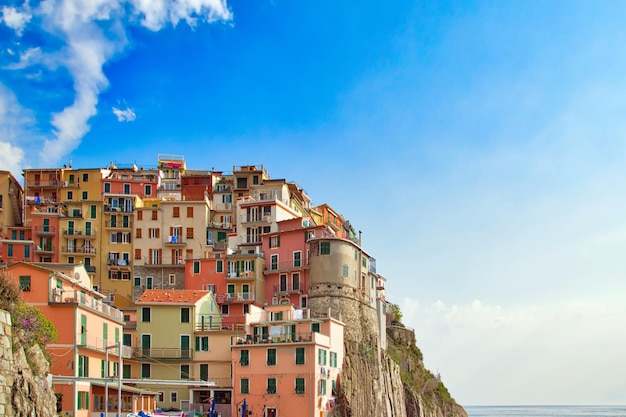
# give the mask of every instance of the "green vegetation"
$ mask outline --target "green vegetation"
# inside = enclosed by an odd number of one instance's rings
[[[56,341],[57,337],[57,331],[52,322],[46,318],[44,314],[38,309],[27,305],[23,302],[22,293],[18,284],[9,278],[4,271],[0,271],[0,309],[7,311],[11,316],[14,336],[21,347],[31,347],[38,344],[45,353],[45,344]]]
[[[402,313],[400,309],[399,305],[392,303],[390,304],[389,305],[389,310],[391,314],[392,318],[392,322],[401,323],[402,323]]]

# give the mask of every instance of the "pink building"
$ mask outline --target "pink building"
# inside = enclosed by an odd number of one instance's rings
[[[328,314],[318,317],[310,317],[310,310],[294,308],[291,304],[279,304],[272,306],[268,306],[253,319],[245,336],[238,339],[236,344],[232,345],[233,377],[233,408],[232,415],[241,415],[244,404],[248,412],[257,417],[297,417],[304,416],[329,417],[333,415],[336,391],[336,382],[341,371],[343,360],[343,340],[344,324],[336,314]]]

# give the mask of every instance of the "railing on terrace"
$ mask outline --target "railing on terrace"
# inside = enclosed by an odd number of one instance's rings
[[[53,179],[52,180],[48,179],[49,180],[35,180],[27,181],[26,183],[28,188],[48,188],[46,187],[60,188],[63,184],[63,182],[59,180]]]
[[[236,345],[247,344],[256,344],[279,343],[308,343],[314,341],[314,332],[298,332],[294,334],[281,334],[277,336],[273,336],[268,334],[256,335],[246,335],[245,338],[240,337],[236,339]]]
[[[255,301],[255,292],[240,292],[238,293],[234,293],[216,294],[215,296],[216,302],[221,304],[231,302],[251,302]]]
[[[108,349],[109,355],[119,355],[119,346],[112,340],[104,340],[99,337],[93,336],[88,333],[83,334],[79,332],[76,335],[77,346],[87,348],[104,352]],[[122,345],[122,356],[129,358],[132,356],[132,348],[129,346]]]
[[[38,254],[50,254],[55,252],[54,246],[50,245],[47,245],[43,247],[36,246],[35,253]]]
[[[143,262],[145,266],[160,266],[164,265],[168,266],[177,265],[184,266],[186,257],[180,256],[176,258],[168,257],[163,257],[158,259],[154,258],[150,259],[149,257],[143,257]]]
[[[164,241],[165,244],[172,245],[184,245],[187,243],[185,239],[184,240],[182,236],[173,235],[171,236],[167,236],[165,240]]]
[[[114,206],[106,204],[104,206],[104,212],[107,213],[115,212],[132,213],[133,211],[133,206]]]
[[[147,348],[140,347],[138,348],[133,348],[132,356],[135,358],[168,359],[192,359],[192,348],[153,348],[155,347]]]
[[[70,211],[62,213],[65,217],[72,218],[82,218],[83,216],[81,211],[77,210],[73,210],[71,211]]]
[[[303,291],[304,291],[304,285],[303,281],[298,281],[295,286],[294,284],[293,286],[293,282],[290,282],[291,285],[287,286],[278,285],[274,285],[274,292],[277,294],[282,294],[299,293]]]
[[[63,235],[73,236],[86,237],[96,237],[96,230],[94,229],[63,229]]]
[[[37,235],[52,235],[56,234],[56,230],[55,226],[47,225],[36,225],[35,227],[34,225],[34,230]]]
[[[96,249],[95,247],[83,248],[73,247],[69,247],[63,246],[62,248],[62,252],[65,253],[78,253],[95,255],[96,253]]]
[[[91,296],[75,290],[67,290],[59,291],[59,289],[55,289],[49,293],[49,302],[56,303],[74,303],[91,310],[102,314],[118,321],[122,321],[123,315],[121,311],[104,303],[101,299],[95,298]]]
[[[230,222],[211,222],[210,225],[211,228],[226,229],[230,230],[231,228],[232,230],[232,223]]]
[[[266,273],[270,273],[293,269],[302,268],[308,268],[309,264],[308,259],[281,261],[275,262],[271,262],[271,256],[269,262],[266,263],[266,267],[264,271]]]

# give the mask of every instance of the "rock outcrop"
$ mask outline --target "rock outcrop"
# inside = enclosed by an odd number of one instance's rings
[[[11,325],[11,317],[5,310],[0,310],[0,415],[10,417],[52,417],[56,415],[56,398],[53,391],[50,378],[48,379],[49,364],[39,345],[28,347],[21,346],[13,336],[13,331]]]

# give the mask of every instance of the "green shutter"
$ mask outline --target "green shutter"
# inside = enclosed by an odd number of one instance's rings
[[[200,350],[200,339],[197,335],[195,338],[195,350],[198,351]]]

